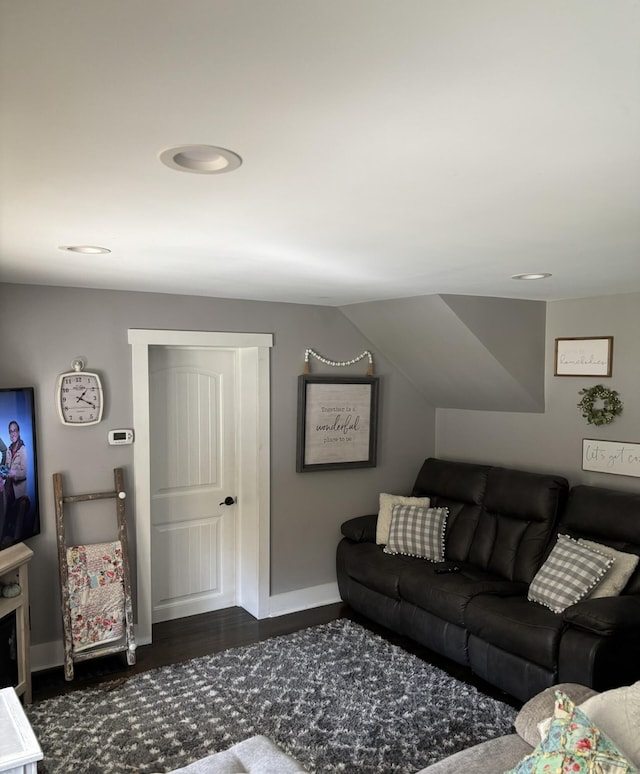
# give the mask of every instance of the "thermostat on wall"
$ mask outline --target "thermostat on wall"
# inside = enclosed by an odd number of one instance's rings
[[[116,429],[108,431],[108,441],[110,445],[127,445],[133,443],[134,437],[133,429]]]

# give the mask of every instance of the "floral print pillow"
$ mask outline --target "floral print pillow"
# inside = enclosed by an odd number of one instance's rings
[[[610,739],[597,729],[585,714],[561,691],[557,691],[554,715],[548,734],[530,755],[526,756],[516,767],[505,774],[630,774],[638,771],[621,753]]]

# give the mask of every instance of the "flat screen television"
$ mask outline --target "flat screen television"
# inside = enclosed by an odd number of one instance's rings
[[[34,389],[30,387],[23,388],[0,388],[0,551],[40,533],[40,517],[39,508]]]

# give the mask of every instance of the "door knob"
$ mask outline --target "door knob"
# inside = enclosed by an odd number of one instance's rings
[[[220,503],[221,507],[223,505],[230,506],[236,503],[236,498],[229,496],[227,496],[224,501]]]

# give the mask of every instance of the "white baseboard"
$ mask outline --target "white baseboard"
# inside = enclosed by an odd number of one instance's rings
[[[32,673],[62,666],[64,663],[64,646],[62,640],[48,642],[37,645],[32,644],[30,648],[31,668]],[[136,637],[136,647],[143,645],[150,644],[150,639],[140,639]]]
[[[270,596],[269,616],[274,617],[335,603],[341,601],[337,583],[334,582]]]
[[[341,601],[337,584],[336,582],[274,595],[269,598],[269,617],[275,617],[339,602]],[[64,648],[61,640],[31,646],[31,668],[33,672],[40,671],[61,666],[64,662]],[[136,643],[138,647],[149,643],[148,639],[139,640],[136,636]]]

